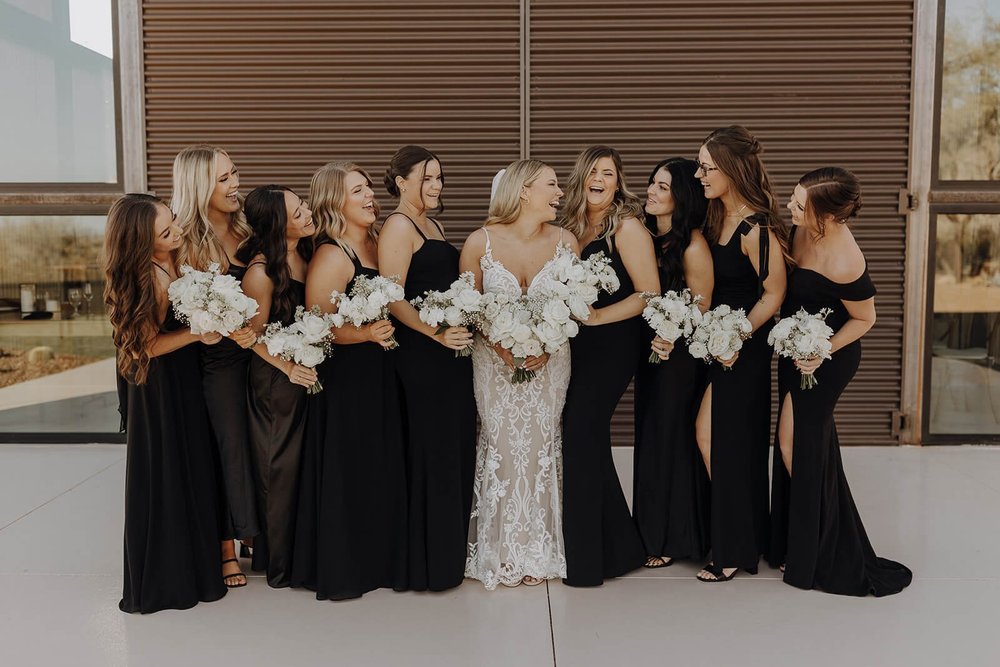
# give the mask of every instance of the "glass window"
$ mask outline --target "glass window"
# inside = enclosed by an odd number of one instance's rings
[[[118,176],[111,0],[0,0],[0,90],[7,91],[0,109],[0,144],[3,148],[3,158],[0,162],[0,183],[118,183]]]
[[[104,312],[102,294],[104,283],[100,261],[105,223],[104,216],[0,216],[0,397],[0,432],[45,432],[112,433],[118,430],[115,364],[110,325]]]
[[[1000,2],[989,0],[946,0],[945,7],[939,153],[939,180],[991,181],[1000,180],[1000,118],[997,111],[1000,107],[1000,36]]]
[[[931,337],[932,347],[930,409],[930,434],[1000,434],[1000,214],[942,214],[937,217],[937,234],[934,279],[934,302]]]

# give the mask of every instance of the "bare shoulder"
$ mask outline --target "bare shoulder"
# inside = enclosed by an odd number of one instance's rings
[[[693,258],[695,257],[710,256],[711,252],[709,245],[703,233],[699,230],[692,230],[689,244],[684,253],[685,257]]]
[[[823,271],[829,279],[838,283],[851,283],[861,277],[867,266],[866,258],[853,237],[848,237],[831,252]]]
[[[392,212],[385,220],[380,231],[380,241],[382,235],[387,234],[392,238],[398,238],[413,232],[414,228],[408,217],[399,212]]]
[[[247,266],[246,272],[243,278],[243,282],[252,285],[256,285],[270,283],[271,281],[266,272],[266,259],[263,254],[259,254],[251,259]]]
[[[473,231],[466,239],[463,247],[473,251],[485,251],[486,234],[485,229],[481,227]]]
[[[310,263],[310,269],[317,268],[323,268],[336,269],[343,266],[350,265],[353,269],[353,263],[348,255],[339,245],[332,243],[324,243],[317,247]]]
[[[626,217],[621,220],[620,225],[616,233],[623,236],[621,238],[632,238],[647,237],[651,238],[651,235],[643,223],[635,217]]]

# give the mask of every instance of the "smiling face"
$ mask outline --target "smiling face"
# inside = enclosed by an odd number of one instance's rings
[[[672,214],[675,208],[675,203],[671,193],[672,175],[666,168],[660,168],[653,177],[653,182],[647,187],[647,198],[644,209],[646,213],[658,217]]]
[[[299,196],[292,192],[284,191],[284,197],[286,212],[286,237],[289,241],[312,236],[315,229],[312,218],[312,212]]]
[[[786,205],[791,214],[793,224],[797,226],[809,226],[806,219],[807,217],[805,212],[807,200],[807,190],[801,185],[796,185],[791,197]]]
[[[415,165],[405,179],[401,179],[400,189],[403,196],[407,198],[420,210],[436,210],[440,205],[440,198],[444,183],[441,165],[437,160],[433,159],[425,163]]]
[[[229,157],[224,152],[217,155],[215,180],[215,186],[209,201],[209,208],[216,211],[227,214],[235,213],[240,210],[240,203],[238,198],[239,182],[239,172]]]
[[[182,230],[175,222],[177,217],[165,204],[160,203],[156,204],[157,213],[154,223],[154,245],[153,250],[155,255],[164,255],[176,250],[180,245],[182,238]]]
[[[555,171],[549,167],[545,167],[531,184],[522,188],[522,211],[540,216],[543,221],[548,222],[555,220],[560,200],[564,193],[559,187]]]
[[[730,181],[717,166],[707,147],[703,145],[699,151],[698,161],[700,165],[694,176],[700,180],[704,190],[707,199],[714,199],[722,197],[730,191]]]
[[[377,214],[373,191],[363,173],[352,171],[346,175],[344,180],[346,196],[341,212],[347,222],[360,225],[371,226],[376,222]]]
[[[609,155],[598,159],[592,167],[589,174],[584,183],[588,211],[602,211],[608,208],[612,203],[619,185],[619,175],[613,159]]]

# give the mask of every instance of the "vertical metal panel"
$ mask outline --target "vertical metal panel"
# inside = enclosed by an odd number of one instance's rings
[[[376,193],[384,205],[391,203],[380,182],[389,158],[398,147],[408,143],[422,144],[441,156],[447,180],[443,221],[452,240],[461,240],[485,218],[493,173],[520,155],[520,50],[521,8],[518,0],[477,3],[454,0],[376,0],[350,3],[321,0],[294,0],[278,3],[268,0],[147,0],[142,4],[149,187],[163,197],[169,196],[172,158],[182,146],[205,141],[226,147],[241,170],[243,190],[269,182],[283,183],[305,194],[312,171],[331,159],[352,159],[368,169],[376,181]]]
[[[577,151],[590,143],[608,143],[622,151],[631,188],[642,193],[650,167],[669,155],[696,156],[700,142],[711,129],[738,122],[747,126],[760,138],[779,199],[785,202],[800,175],[822,165],[839,165],[855,171],[863,182],[865,206],[855,229],[878,289],[878,323],[864,340],[865,355],[858,375],[841,400],[837,418],[844,444],[897,444],[890,432],[890,416],[900,403],[905,217],[897,212],[897,193],[907,182],[914,5],[912,0],[709,0],[667,2],[650,0],[532,0],[530,7],[531,37],[531,156],[550,162],[565,182]],[[631,444],[631,396],[622,402],[613,427],[616,444]]]

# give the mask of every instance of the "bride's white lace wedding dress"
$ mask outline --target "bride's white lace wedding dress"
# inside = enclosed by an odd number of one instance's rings
[[[561,419],[570,377],[570,352],[568,344],[551,356],[548,362],[529,383],[511,384],[512,371],[478,335],[473,348],[474,388],[481,428],[477,446],[474,500],[470,526],[466,576],[482,581],[490,591],[499,584],[516,585],[526,576],[541,579],[566,577],[566,565],[562,534],[561,481]],[[487,232],[485,253],[480,260],[484,292],[506,292],[516,295],[523,293],[516,277],[493,257]],[[531,281],[527,293],[532,294],[541,289],[550,275],[551,259]]]

